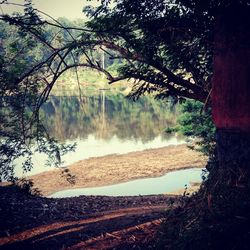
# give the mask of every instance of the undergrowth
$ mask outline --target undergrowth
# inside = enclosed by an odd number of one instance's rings
[[[250,189],[249,185],[239,185],[237,186],[228,180],[231,171],[222,171],[219,175],[217,169],[218,167],[216,162],[212,162],[209,166],[211,170],[209,177],[202,185],[200,190],[191,197],[183,197],[184,201],[180,206],[167,212],[165,220],[159,233],[157,244],[157,249],[195,250],[210,249],[249,249],[250,245],[250,197],[249,193]],[[250,178],[249,173],[246,178]],[[237,176],[239,177],[239,172]]]
[[[207,177],[203,182],[199,191],[195,193],[190,197],[186,196],[182,196],[182,201],[178,207],[168,210],[163,224],[156,240],[156,249],[193,250],[239,250],[250,249],[250,162],[249,158],[250,144],[250,135],[248,139],[242,138],[240,139],[233,135],[231,139],[227,134],[223,140],[223,145],[219,164],[215,141],[215,130],[211,122],[211,112],[201,114],[201,104],[193,101],[187,101],[183,107],[183,114],[179,121],[178,131],[197,139],[198,143],[198,150],[210,156],[206,168],[209,173]],[[225,162],[224,166],[221,162]]]

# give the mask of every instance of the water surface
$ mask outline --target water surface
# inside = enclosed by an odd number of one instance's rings
[[[145,195],[151,195],[162,194],[172,192],[185,188],[185,186],[189,187],[191,182],[202,182],[202,169],[196,168],[180,170],[168,173],[160,177],[139,179],[123,183],[112,185],[100,187],[84,188],[70,189],[57,192],[48,197],[54,198],[75,197],[82,195],[95,195],[118,196],[122,196]]]
[[[47,103],[42,108],[41,115],[44,119],[43,122],[49,133],[60,142],[72,143],[77,143],[76,150],[62,157],[63,162],[62,166],[66,166],[75,162],[92,157],[103,156],[111,154],[120,154],[153,148],[158,148],[171,145],[176,145],[184,143],[183,139],[179,138],[174,135],[169,135],[164,132],[165,128],[170,127],[175,125],[177,114],[176,107],[169,102],[155,100],[149,97],[142,98],[135,102],[126,98],[121,94],[116,94],[105,91],[100,91],[94,94],[83,96],[81,99],[76,96],[51,96]],[[25,175],[31,175],[54,169],[50,166],[46,166],[46,155],[34,152],[33,156],[34,168]],[[22,160],[20,157],[16,175],[22,176],[21,164]]]

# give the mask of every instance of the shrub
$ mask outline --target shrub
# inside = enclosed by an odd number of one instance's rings
[[[181,104],[181,114],[177,121],[178,125],[175,127],[166,129],[166,133],[175,132],[179,132],[188,138],[187,139],[190,148],[195,149],[203,153],[211,158],[215,157],[215,133],[216,129],[211,118],[211,108],[204,109],[204,104],[198,101],[187,100]]]

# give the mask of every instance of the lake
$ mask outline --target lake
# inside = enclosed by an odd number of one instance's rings
[[[62,157],[63,162],[62,167],[78,161],[92,157],[101,156],[118,153],[119,154],[153,148],[157,148],[172,145],[176,145],[184,143],[184,139],[174,135],[165,134],[164,130],[168,127],[175,126],[178,113],[178,108],[170,101],[161,101],[148,97],[141,98],[135,102],[124,97],[124,95],[105,90],[101,90],[94,93],[86,95],[81,98],[78,96],[51,96],[47,103],[43,105],[41,113],[44,125],[52,136],[61,142],[72,143],[77,143],[76,150]],[[45,154],[34,153],[33,158],[34,168],[24,175],[32,175],[53,169],[53,167],[45,166],[46,158]],[[23,159],[19,159],[17,163],[18,167],[16,171],[17,176],[22,176],[23,172],[20,166]]]

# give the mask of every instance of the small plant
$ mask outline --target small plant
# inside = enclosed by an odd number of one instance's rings
[[[67,182],[72,185],[74,185],[76,181],[76,176],[71,174],[69,169],[67,168],[66,168],[62,170],[61,175],[62,177],[66,178]]]
[[[203,153],[211,158],[215,157],[215,145],[216,147],[215,138],[215,132],[216,130],[211,117],[211,108],[204,109],[204,104],[200,102],[191,100],[188,100],[181,104],[181,114],[177,121],[178,125],[174,127],[167,128],[165,131],[166,133],[179,132],[185,136],[186,136],[189,143],[189,147],[197,150]]]
[[[33,181],[29,180],[30,179],[21,178],[14,182],[14,187],[15,185],[18,189],[26,194],[31,195],[37,195],[37,196],[41,195],[41,193],[38,188],[34,188],[34,184]]]

